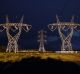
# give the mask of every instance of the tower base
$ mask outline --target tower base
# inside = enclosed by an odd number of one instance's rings
[[[77,51],[56,51],[56,53],[77,53]]]

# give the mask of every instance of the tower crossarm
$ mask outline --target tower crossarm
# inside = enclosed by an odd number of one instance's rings
[[[80,26],[80,24],[75,23],[71,22],[73,23],[69,22],[58,22],[60,23],[56,23],[48,24],[54,27],[62,26],[60,27],[66,26],[75,27],[76,26]]]
[[[18,26],[18,27],[22,25],[20,25],[21,23],[2,23],[4,24],[0,24],[0,26],[10,27],[13,26]],[[26,27],[28,25],[23,23],[22,24],[23,27]]]

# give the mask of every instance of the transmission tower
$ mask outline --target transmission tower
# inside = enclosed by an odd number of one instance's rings
[[[42,30],[41,30],[37,33],[39,33],[39,37],[38,35],[39,39],[38,42],[40,43],[39,46],[39,51],[45,52],[46,51],[44,47],[44,43],[47,41],[43,38],[46,38],[46,35],[43,34],[47,32]]]
[[[31,25],[28,25],[28,24],[23,24],[23,15],[20,21],[20,23],[11,23],[9,22],[8,16],[6,16],[6,23],[5,24],[0,24],[0,26],[2,26],[4,29],[0,31],[6,30],[7,38],[8,38],[8,45],[7,46],[6,52],[11,52],[12,51],[15,52],[15,53],[18,52],[18,45],[17,43],[21,34],[21,32],[23,28],[27,32],[31,29]],[[18,32],[13,36],[10,34],[10,28],[12,31],[18,30]],[[15,29],[12,29],[13,26]],[[24,28],[24,27],[26,27]],[[25,29],[26,28],[26,29]],[[13,32],[14,33],[14,32]]]
[[[56,14],[57,23],[49,24],[48,26],[51,31],[55,31],[53,30],[58,29],[59,34],[62,42],[61,51],[61,52],[65,52],[65,51],[69,52],[73,51],[71,43],[71,39],[75,28],[78,26],[80,26],[79,24],[74,23],[74,16],[72,17],[71,22],[60,22],[58,16]],[[68,31],[70,30],[70,33],[66,36],[62,31],[62,30],[67,32]]]

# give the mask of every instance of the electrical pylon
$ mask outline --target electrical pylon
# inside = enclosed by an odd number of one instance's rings
[[[71,22],[60,22],[60,21],[57,15],[56,14],[57,23],[49,24],[48,26],[51,31],[55,31],[53,30],[58,29],[59,34],[62,42],[61,51],[62,52],[69,51],[73,51],[72,47],[71,40],[74,30],[76,27],[76,26],[80,26],[79,24],[74,23],[74,16],[72,16]],[[69,29],[70,31],[70,33],[66,36],[62,31],[63,29],[64,31],[66,27],[67,29],[66,33]]]
[[[56,16],[56,19],[57,19],[57,23],[59,26],[58,26],[58,31],[62,42],[61,51],[74,51],[72,49],[71,39],[73,34],[73,29],[74,29],[74,27],[70,25],[74,22],[74,17],[73,16],[70,23],[61,23],[59,22],[58,16]],[[71,30],[70,33],[67,36],[65,36],[66,35],[61,32],[62,28],[65,28],[67,26]],[[63,26],[62,24],[64,24]],[[66,24],[66,25],[65,25]],[[70,26],[71,26],[71,27]]]
[[[3,26],[4,28],[2,31],[5,29],[6,29],[7,39],[8,37],[8,43],[7,47],[6,52],[11,52],[12,51],[16,53],[17,51],[18,53],[18,44],[17,43],[21,34],[22,29],[24,29],[27,33],[31,28],[32,26],[27,24],[23,24],[23,15],[20,21],[20,23],[10,23],[7,15],[6,17],[6,23],[4,24],[0,24],[0,26]],[[15,27],[16,30],[18,30],[18,34],[17,32],[13,37],[10,33],[10,31],[11,27]],[[26,31],[24,28],[22,27],[26,27]]]
[[[39,39],[38,42],[40,43],[39,46],[39,51],[45,52],[46,51],[44,45],[44,44],[46,41],[47,40],[43,38],[46,38],[46,35],[43,34],[47,32],[43,30],[41,30],[37,33],[39,33],[39,37],[38,35]]]

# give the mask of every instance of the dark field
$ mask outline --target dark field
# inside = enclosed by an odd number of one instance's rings
[[[25,58],[27,59],[28,58],[33,57],[37,57],[35,58],[40,57],[41,59],[45,59],[49,58],[57,60],[66,61],[73,62],[79,64],[80,64],[80,53],[54,53],[49,51],[42,53],[44,52],[32,51],[27,51],[29,52],[25,51],[27,52],[20,52],[16,53],[12,52],[10,53],[0,52],[0,61],[3,62],[15,62],[20,61]]]
[[[71,72],[71,74],[75,72],[76,74],[80,74],[80,65],[72,62],[65,62],[61,61],[48,58],[49,59],[43,59],[33,57],[25,59],[24,59],[21,61],[13,63],[14,62],[4,62],[6,63],[0,62],[0,71],[1,73],[0,74],[6,73],[9,74],[14,74],[18,73],[22,74],[20,73],[24,74],[37,73],[37,74],[40,73],[50,73],[48,74],[55,73],[53,74],[59,73],[63,73],[64,74],[65,73],[70,74]]]
[[[74,54],[66,53],[68,54],[61,53],[63,54],[59,53],[48,52],[42,53],[44,52],[40,52],[34,51],[36,52],[29,51],[31,52],[26,52],[10,53],[0,53],[0,74],[6,73],[9,74],[17,74],[15,73],[19,74],[23,73],[21,74],[27,74],[34,73],[32,74],[38,73],[36,74],[43,73],[45,74],[46,73],[52,74],[53,72],[54,74],[59,73],[57,74],[61,73],[65,74],[65,73],[69,74],[71,73],[80,74],[80,53],[72,53]]]

